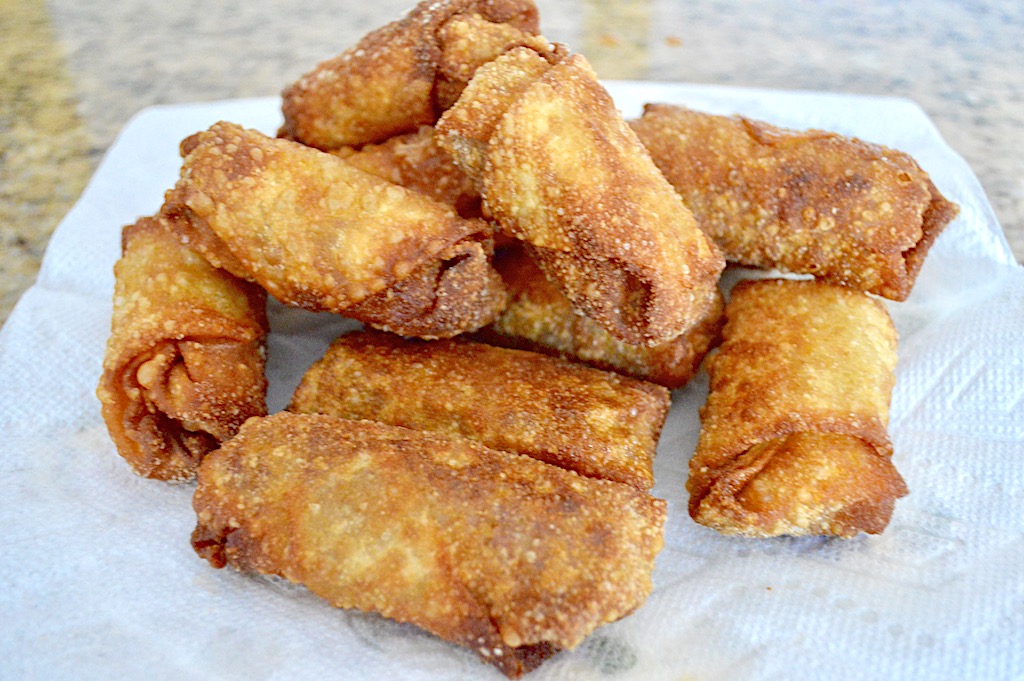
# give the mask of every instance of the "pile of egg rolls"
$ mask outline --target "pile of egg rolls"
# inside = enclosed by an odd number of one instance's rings
[[[210,565],[286,578],[333,603],[410,623],[469,650],[513,679],[640,607],[652,589],[653,564],[664,543],[667,503],[653,495],[655,454],[673,393],[706,369],[710,382],[696,451],[662,453],[689,457],[689,515],[712,531],[754,538],[883,532],[907,487],[894,464],[887,414],[895,379],[897,336],[883,299],[906,301],[930,246],[958,212],[911,157],[901,152],[831,132],[786,130],[760,121],[651,102],[640,118],[626,122],[584,56],[543,37],[532,0],[442,0],[422,3],[301,77],[282,92],[283,123],[275,137],[223,120],[182,140],[180,177],[153,212],[123,229],[111,328],[97,393],[114,446],[133,472],[155,480],[195,483],[193,548]],[[358,320],[363,328],[342,335],[309,367],[285,412],[267,414],[267,300]],[[767,272],[727,289],[719,281],[726,266]]]

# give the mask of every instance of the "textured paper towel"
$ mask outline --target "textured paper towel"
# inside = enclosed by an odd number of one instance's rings
[[[896,463],[911,489],[884,535],[847,540],[809,539],[746,540],[722,537],[693,523],[686,514],[685,472],[698,432],[697,409],[706,396],[706,378],[676,392],[657,458],[655,494],[670,502],[665,547],[656,564],[654,593],[634,615],[600,629],[576,650],[555,657],[531,675],[531,679],[1006,679],[1024,676],[1024,270],[1017,266],[976,178],[914,103],[901,100],[648,83],[612,83],[609,87],[626,116],[635,116],[644,101],[672,101],[719,113],[737,112],[795,128],[820,127],[911,152],[947,196],[961,205],[961,214],[937,242],[908,301],[888,304],[902,338],[891,424]],[[112,276],[121,226],[156,210],[178,174],[178,141],[221,118],[273,133],[280,121],[277,99],[259,99],[147,110],[131,121],[52,240],[36,285],[25,294],[0,333],[0,519],[4,534],[0,565],[0,678],[44,679],[469,679],[501,677],[471,654],[409,627],[375,616],[332,609],[302,589],[284,582],[211,569],[190,548],[192,486],[145,481],[130,473],[105,434],[94,393],[109,323]],[[269,353],[272,411],[283,407],[303,370],[349,322],[274,305]]]

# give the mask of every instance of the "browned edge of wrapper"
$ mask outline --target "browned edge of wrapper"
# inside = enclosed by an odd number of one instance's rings
[[[477,330],[495,320],[508,304],[508,295],[504,282],[492,266],[493,240],[488,233],[482,232],[457,242],[440,254],[440,261],[424,263],[404,279],[344,310],[344,314],[383,331],[430,340],[451,337]]]
[[[904,253],[906,268],[906,275],[900,286],[894,286],[891,290],[879,291],[879,295],[901,302],[907,299],[916,281],[919,272],[931,247],[942,232],[959,214],[959,206],[945,198],[929,178],[927,182],[931,199],[922,216],[922,235],[919,241],[910,249]]]

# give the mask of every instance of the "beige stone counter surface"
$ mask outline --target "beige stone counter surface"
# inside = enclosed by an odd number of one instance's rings
[[[301,4],[274,0],[183,2],[124,0],[114,3],[67,0],[0,0],[0,322],[33,279],[50,233],[76,199],[111,141],[134,113],[150,105],[278,94],[282,88],[320,61],[342,51],[369,30],[403,14],[413,0],[309,0]],[[1024,12],[1024,3],[963,0],[866,0],[862,2],[763,0],[537,0],[544,34],[586,54],[603,79],[640,79],[900,96],[915,100],[928,113],[950,145],[968,161],[988,194],[1018,260],[1024,260]]]

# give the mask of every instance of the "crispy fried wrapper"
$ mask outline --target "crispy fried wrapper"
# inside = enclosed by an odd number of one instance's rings
[[[696,521],[724,533],[755,537],[822,534],[848,537],[860,532],[879,533],[888,525],[896,499],[908,493],[903,480],[891,462],[892,447],[887,428],[896,357],[896,331],[882,303],[851,288],[814,281],[764,280],[741,282],[732,291],[720,350],[706,362],[711,377],[709,398],[701,411],[702,424],[697,449],[690,463],[689,512]]]
[[[347,147],[331,152],[364,171],[400,185],[427,195],[442,203],[453,206],[460,215],[467,218],[481,217],[479,193],[471,179],[454,163],[450,155],[435,142],[435,129],[431,126],[422,126],[415,132],[399,135],[379,144],[366,145],[358,149]]]
[[[453,103],[477,67],[515,46],[526,45],[542,51],[550,47],[538,34],[538,12],[531,0],[425,0],[403,17],[366,35],[360,42],[336,57],[320,64],[284,91],[282,107],[285,121],[278,135],[324,150],[381,142],[397,134],[415,131],[418,126],[433,124],[443,110]]]
[[[724,262],[717,248],[706,239],[678,195],[665,180],[581,54],[545,56],[525,48],[516,48],[479,68],[455,105],[437,123],[439,141],[481,188],[485,213],[495,219],[503,231],[526,243],[532,258],[573,304],[574,309],[596,321],[613,336],[627,343],[654,345],[678,337],[707,315]]]
[[[575,647],[599,625],[617,620],[637,608],[651,592],[653,561],[663,544],[665,503],[626,485],[583,477],[527,457],[490,449],[470,440],[333,416],[283,413],[248,421],[237,436],[203,461],[193,504],[199,520],[191,540],[196,551],[211,564],[282,577],[305,586],[335,606],[373,612],[416,625],[448,641],[470,648],[511,678],[530,670],[558,651]]]
[[[717,343],[724,320],[724,301],[721,291],[716,287],[710,293],[714,301],[707,314],[690,330],[667,342],[652,346],[628,344],[613,337],[593,320],[574,312],[570,301],[550,282],[522,249],[513,246],[502,249],[493,262],[509,290],[510,302],[498,319],[472,336],[476,339],[495,345],[546,353],[653,382],[671,389],[681,388],[696,375],[707,352]]]
[[[184,161],[179,182],[167,194],[162,213],[174,217],[184,239],[215,264],[256,282],[282,302],[317,311],[333,311],[400,333],[428,337],[445,337],[474,330],[494,319],[507,302],[500,276],[490,267],[491,229],[485,221],[460,218],[452,207],[363,171],[330,154],[222,122],[182,142]]]
[[[821,130],[791,131],[748,118],[711,115],[673,105],[648,103],[641,118],[631,123],[657,164],[697,218],[698,224],[724,252],[727,260],[745,265],[812,275],[895,300],[906,300],[933,241],[958,212],[958,207],[944,198],[918,164],[906,153]]]
[[[175,482],[192,478],[201,459],[221,442],[233,436],[248,417],[266,414],[265,339],[268,329],[265,309],[266,295],[260,288],[209,265],[201,256],[182,244],[160,218],[146,217],[123,229],[123,255],[116,265],[112,324],[97,392],[105,422],[117,450],[138,475]]]
[[[394,425],[467,437],[492,448],[517,452],[584,475],[621,482],[648,491],[653,485],[653,462],[657,443],[670,403],[666,388],[537,353],[496,347],[462,339],[424,342],[372,331],[350,333],[337,338],[323,357],[307,371],[296,391],[288,410],[307,413],[324,413],[351,419],[370,419]]]

